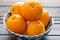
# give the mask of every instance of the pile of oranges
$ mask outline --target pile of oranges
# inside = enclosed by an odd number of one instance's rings
[[[21,3],[20,2],[14,3],[11,7],[10,11],[11,15],[7,20],[6,25],[8,29],[14,32],[19,34],[23,34],[26,33],[26,35],[32,36],[44,33],[45,32],[45,28],[46,28],[50,20],[50,15],[47,13],[49,12],[43,11],[43,5],[42,7],[41,3],[34,1],[31,2],[27,2]]]

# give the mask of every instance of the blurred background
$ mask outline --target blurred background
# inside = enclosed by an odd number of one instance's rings
[[[44,7],[45,6],[60,6],[60,1],[58,0],[36,0],[42,3]],[[0,0],[0,5],[11,5],[13,3],[21,1],[20,2],[26,1],[28,0]]]

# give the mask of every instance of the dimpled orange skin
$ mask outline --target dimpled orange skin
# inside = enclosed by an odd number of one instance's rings
[[[45,32],[45,28],[42,22],[40,21],[33,21],[29,23],[27,29],[27,34],[30,36],[32,36],[44,33]]]
[[[37,2],[33,1],[35,2],[25,2],[23,5],[22,9],[22,13],[21,13],[24,18],[28,20],[34,20],[38,18],[39,18],[39,17],[42,13],[43,8],[42,5]]]
[[[50,20],[50,16],[48,12],[44,11],[43,10],[42,16],[41,14],[40,18],[37,19],[41,21],[42,21],[42,22],[45,26],[45,28],[48,24]]]
[[[15,14],[21,14],[21,8],[23,4],[20,2],[16,2],[18,3],[15,3],[11,6],[10,11],[12,15]]]
[[[19,34],[23,34],[26,30],[26,21],[22,18],[23,17],[17,14],[16,14],[14,15],[13,15],[7,19],[6,25],[8,29],[14,32]]]

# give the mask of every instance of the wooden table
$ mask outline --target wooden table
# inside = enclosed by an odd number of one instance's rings
[[[44,9],[51,13],[53,17],[54,21],[54,23],[53,28],[46,37],[45,37],[40,40],[60,40],[60,7],[54,7],[44,6]],[[6,11],[9,11],[10,7],[9,5],[0,5],[0,40],[17,40],[19,39],[12,38],[4,27],[3,23],[3,19],[4,15],[8,12]]]

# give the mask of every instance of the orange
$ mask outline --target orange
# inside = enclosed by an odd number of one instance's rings
[[[43,8],[41,4],[37,2],[33,1],[34,2],[25,2],[23,5],[21,11],[22,9],[22,13],[21,14],[25,19],[30,20],[34,20],[38,18],[39,18],[39,17],[42,13]]]
[[[33,21],[29,23],[27,29],[27,34],[30,36],[32,36],[44,33],[45,32],[45,28],[44,24],[40,21]]]
[[[16,3],[14,3],[11,7],[10,11],[12,15],[15,14],[21,14],[21,8],[23,4],[24,3],[18,2]]]
[[[7,19],[6,25],[8,29],[16,33],[21,34],[25,32],[26,28],[26,21],[22,18],[23,17],[17,14],[15,14],[13,15]]]
[[[44,11],[43,12],[39,19],[38,20],[42,21],[45,26],[45,28],[48,24],[50,20],[50,16],[48,12]]]

